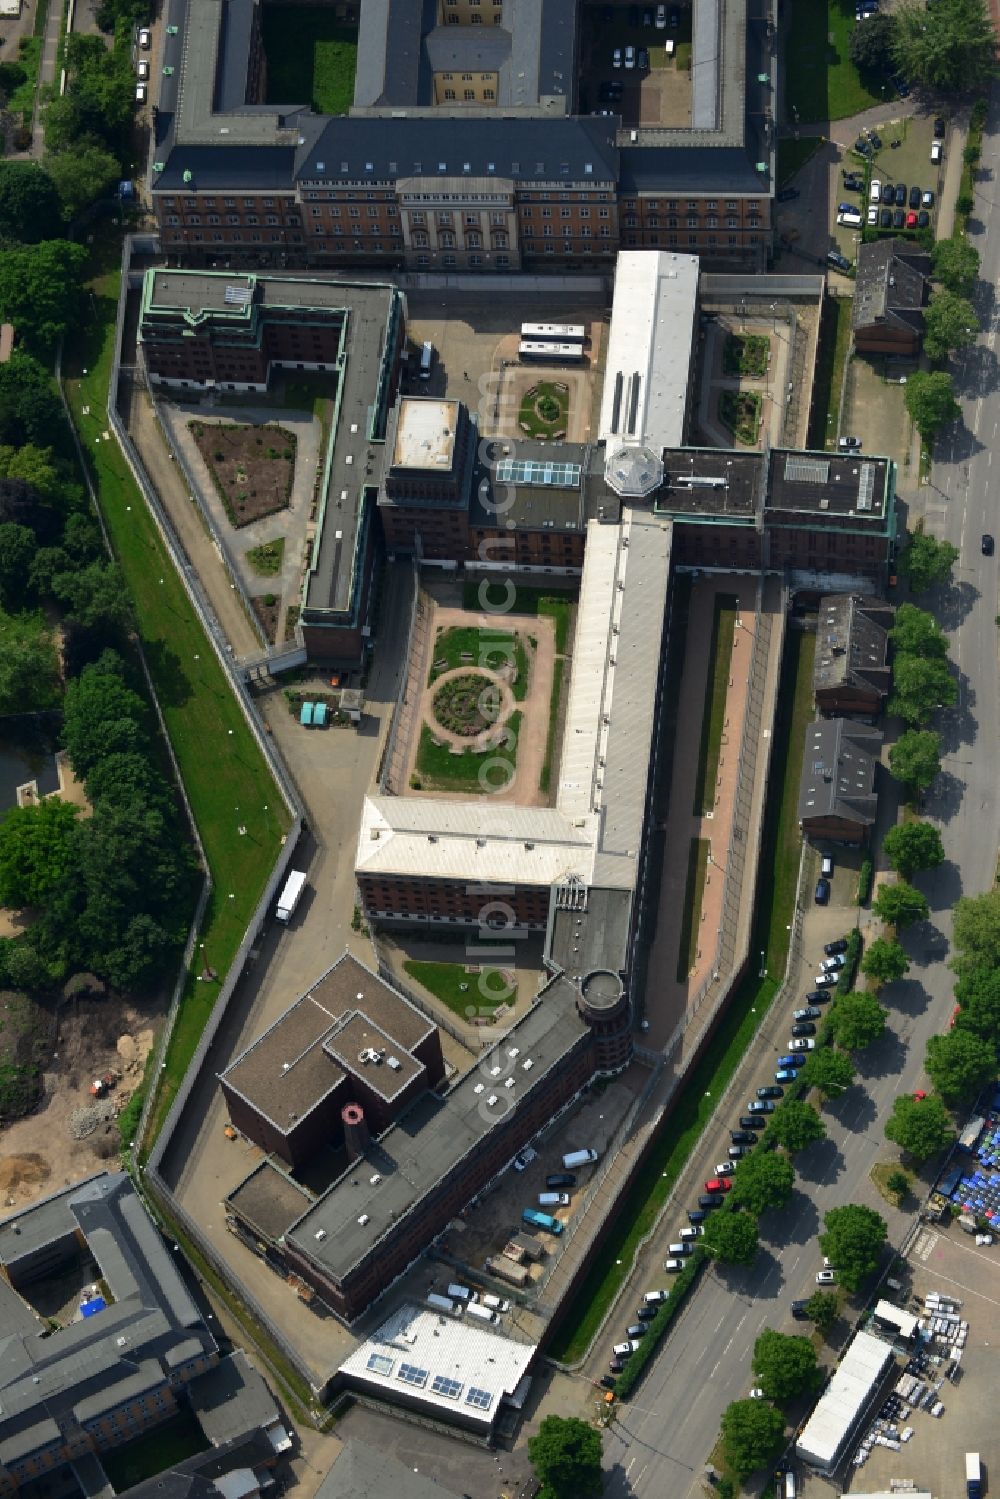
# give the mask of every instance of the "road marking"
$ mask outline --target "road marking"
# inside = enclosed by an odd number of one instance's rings
[[[929,1230],[923,1232],[919,1235],[915,1244],[913,1253],[924,1262],[936,1246],[940,1236],[934,1232]]]

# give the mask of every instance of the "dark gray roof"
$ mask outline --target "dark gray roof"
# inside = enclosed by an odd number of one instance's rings
[[[865,686],[883,695],[887,694],[890,684],[888,657],[888,632],[893,622],[893,611],[884,601],[845,594],[821,598],[818,608],[817,639],[813,681],[814,691],[818,692],[849,684]]]
[[[433,1480],[400,1463],[389,1454],[353,1439],[344,1446],[316,1494],[316,1499],[404,1499],[459,1499],[454,1491],[443,1487]]]
[[[257,1430],[263,1430],[279,1420],[279,1412],[274,1399],[260,1374],[252,1365],[243,1350],[238,1349],[214,1367],[190,1381],[187,1388],[192,1408],[206,1436],[214,1447],[238,1440]]]
[[[905,240],[883,239],[859,245],[851,326],[857,331],[883,324],[906,328],[922,334],[924,323],[923,308],[928,301],[930,290],[931,260],[924,248]]]
[[[798,812],[800,824],[806,829],[816,820],[837,818],[864,828],[874,824],[877,808],[875,781],[882,735],[878,729],[841,718],[816,720],[808,726],[806,733]]]
[[[436,24],[437,0],[365,0],[360,7],[358,46],[356,63],[354,104],[357,109],[378,106],[411,106],[431,104],[430,68],[422,40]]]
[[[704,138],[696,143],[673,146],[667,144],[657,147],[627,146],[621,150],[620,186],[623,193],[648,194],[653,193],[682,195],[687,192],[702,194],[713,186],[733,196],[767,197],[772,185],[768,174],[759,174],[744,147],[715,145],[711,132],[701,132]]]
[[[586,905],[577,910],[554,902],[550,910],[546,958],[561,969],[574,983],[593,970],[604,969],[624,974],[628,968],[630,921],[634,894],[630,890],[591,888],[586,892]]]
[[[473,477],[470,522],[473,526],[494,529],[501,527],[526,530],[583,531],[586,523],[584,508],[584,484],[591,460],[590,445],[505,439],[481,445]],[[554,466],[556,470],[569,465],[579,469],[576,482],[563,484],[517,482],[513,484],[496,481],[497,464],[505,459]]]

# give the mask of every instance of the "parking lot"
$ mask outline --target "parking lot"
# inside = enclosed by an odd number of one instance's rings
[[[916,473],[911,471],[911,452],[914,434],[912,422],[905,409],[905,383],[900,380],[918,367],[916,361],[889,362],[883,355],[866,357],[855,354],[851,359],[847,377],[840,432],[858,437],[866,454],[886,455],[898,465],[901,484],[916,482]]]
[[[690,124],[691,102],[691,11],[686,7],[665,5],[662,26],[656,26],[656,5],[639,6],[594,6],[583,12],[581,47],[581,75],[580,108],[583,113],[620,114],[624,125],[658,125],[680,127]]]
[[[968,1322],[968,1334],[961,1360],[961,1372],[955,1382],[946,1379],[937,1396],[944,1408],[938,1419],[919,1407],[904,1419],[903,1428],[912,1427],[912,1436],[896,1451],[877,1444],[863,1466],[846,1468],[843,1492],[888,1492],[894,1481],[910,1478],[939,1499],[964,1493],[964,1453],[980,1450],[986,1467],[993,1445],[986,1416],[986,1396],[993,1387],[995,1351],[1000,1334],[1000,1248],[979,1248],[956,1224],[947,1226],[921,1225],[908,1256],[904,1288],[921,1301],[932,1291],[961,1303],[956,1315]],[[807,1499],[830,1494],[829,1482],[810,1476],[802,1489]],[[947,1362],[945,1345],[935,1345],[935,1356],[943,1358],[933,1377],[942,1379]],[[907,1308],[920,1316],[924,1308],[910,1301]]]
[[[881,184],[878,228],[867,223],[870,194],[843,189],[843,173],[839,179],[837,200],[831,205],[831,217],[835,220],[840,203],[848,203],[861,211],[863,223],[862,229],[831,224],[831,243],[854,262],[863,230],[878,233],[908,234],[915,231],[906,228],[908,214],[926,211],[929,216],[929,227],[936,231],[940,192],[943,184],[945,161],[933,165],[929,152],[933,140],[934,116],[913,115],[879,125],[876,137],[882,144],[872,157],[869,174],[864,158],[857,155],[853,149],[857,138],[838,142],[843,152],[843,171],[854,172],[864,180],[868,176]],[[911,205],[910,192],[915,185],[921,193],[928,191],[934,194],[933,204],[925,208],[923,204]],[[885,189],[890,183],[894,190],[901,185],[906,189],[901,203],[895,191],[891,210],[885,197]],[[880,218],[884,211],[894,214],[892,225],[886,227]],[[902,222],[897,219],[900,212],[904,215]]]

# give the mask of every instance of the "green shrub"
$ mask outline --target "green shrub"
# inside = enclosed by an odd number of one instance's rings
[[[848,945],[843,955],[845,960],[844,965],[840,972],[836,989],[837,994],[846,994],[853,989],[862,952],[862,938],[859,930],[856,926],[849,934],[847,939]]]
[[[696,1285],[707,1259],[703,1251],[697,1246],[682,1270],[675,1278],[670,1289],[668,1299],[659,1306],[656,1317],[647,1324],[649,1332],[629,1359],[624,1371],[617,1379],[615,1393],[620,1398],[627,1396],[638,1382],[647,1364],[651,1361],[669,1326],[690,1292]]]
[[[857,897],[857,904],[862,905],[867,903],[870,897],[873,878],[873,861],[867,857],[863,862],[859,871]]]

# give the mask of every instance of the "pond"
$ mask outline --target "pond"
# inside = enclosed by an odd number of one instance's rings
[[[39,797],[59,790],[59,780],[55,757],[56,742],[54,735],[40,729],[23,730],[15,737],[0,733],[0,814],[17,804],[17,788],[26,782],[37,781]]]

